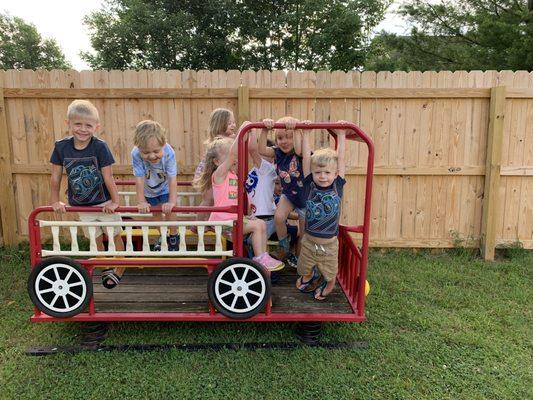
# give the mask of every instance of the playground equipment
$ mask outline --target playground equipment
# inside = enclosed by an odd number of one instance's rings
[[[330,321],[361,322],[365,321],[365,292],[369,290],[366,274],[367,269],[374,148],[371,139],[356,125],[349,123],[319,123],[297,124],[296,129],[327,130],[337,142],[333,129],[348,129],[347,139],[361,142],[368,149],[363,221],[359,226],[339,226],[339,269],[336,288],[326,302],[318,302],[294,289],[295,271],[289,267],[280,272],[281,280],[272,286],[268,273],[258,264],[246,257],[243,234],[243,219],[247,209],[247,197],[244,186],[248,170],[246,133],[251,129],[264,128],[264,123],[249,123],[238,132],[238,205],[225,207],[202,207],[191,205],[198,194],[193,192],[180,192],[179,199],[185,201],[172,209],[181,217],[175,222],[147,220],[128,201],[133,192],[121,192],[127,204],[116,209],[124,217],[122,222],[100,222],[56,221],[44,218],[53,209],[49,207],[37,207],[29,217],[31,268],[28,283],[28,291],[35,308],[31,322],[68,321],[104,322],[111,321],[251,321],[255,322],[292,321],[315,323]],[[143,279],[128,283],[128,274],[135,269],[149,270],[173,269],[177,275],[167,280],[151,298],[143,302],[144,287],[151,284],[149,274]],[[122,227],[125,244],[125,251],[117,251],[111,239],[105,251],[97,251],[95,233],[98,226],[111,237],[115,226]],[[100,268],[127,267],[122,283],[112,290],[102,289],[97,275]],[[196,221],[196,213],[213,211],[237,213],[237,221]],[[165,241],[169,227],[177,227],[179,235],[179,251],[170,252]],[[77,212],[101,212],[99,207],[67,207],[67,216]],[[158,308],[152,299],[157,297],[160,305],[164,303],[165,293],[168,298],[176,293],[184,295],[183,301],[176,300]],[[81,229],[87,229],[89,238],[88,249],[82,249],[77,239]],[[162,251],[154,251],[149,247],[155,236],[161,236]],[[51,234],[52,242],[51,248],[43,245],[41,237],[47,231]],[[223,229],[232,228],[232,241],[225,240]],[[273,128],[284,129],[284,124],[275,124]],[[61,243],[61,239],[70,238],[70,244]],[[356,244],[355,235],[360,237],[360,247]],[[190,182],[181,182],[180,186],[190,186]],[[152,207],[154,213],[162,210],[158,207]],[[173,292],[164,292],[171,287]]]

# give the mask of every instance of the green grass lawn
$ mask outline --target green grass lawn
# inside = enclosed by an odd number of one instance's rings
[[[406,251],[372,252],[368,277],[373,289],[367,300],[367,322],[362,324],[326,323],[325,341],[369,341],[368,349],[332,350],[305,347],[295,350],[232,350],[189,352],[178,350],[147,352],[113,352],[33,357],[25,355],[25,350],[31,345],[65,345],[77,343],[78,325],[69,323],[33,324],[28,321],[33,308],[25,289],[29,265],[26,248],[0,250],[0,399],[120,399],[129,398],[152,399],[326,399],[474,399],[533,398],[533,378],[532,342],[533,252],[510,251],[496,262],[488,263],[458,251],[439,254]],[[105,344],[251,342],[265,341],[295,341],[292,324],[113,323]]]

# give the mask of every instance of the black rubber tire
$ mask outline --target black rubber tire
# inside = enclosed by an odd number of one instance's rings
[[[263,310],[270,298],[271,292],[271,285],[270,280],[266,272],[261,265],[247,258],[231,258],[219,264],[214,272],[209,276],[208,285],[208,295],[211,302],[216,309],[223,315],[233,319],[246,319],[251,317]],[[233,279],[232,269],[236,272],[237,269],[243,269],[242,275],[237,275],[238,279],[248,278],[251,270],[251,280],[245,280],[246,283],[260,280],[249,287],[246,284],[244,294],[236,297],[229,288],[230,286],[224,283],[220,283],[220,279],[224,278],[228,276]],[[234,299],[236,298],[234,306],[229,305],[221,297],[226,297]],[[226,287],[224,296],[220,296],[220,289],[217,295],[217,285]],[[245,303],[245,297],[248,302],[251,298],[253,303],[249,305]],[[240,310],[235,310],[236,307],[245,304]],[[259,297],[252,293],[260,293]],[[240,285],[235,290],[241,290]],[[234,278],[233,282],[238,282]]]
[[[28,291],[30,299],[37,308],[44,313],[50,316],[58,318],[69,318],[78,314],[87,308],[93,293],[92,283],[89,274],[81,264],[74,260],[66,257],[58,256],[53,256],[41,260],[31,271],[28,280]],[[75,290],[71,291],[71,287],[68,287],[67,293],[60,295],[65,290],[60,285],[55,291],[53,284],[46,281],[59,282],[55,276],[56,270],[59,275],[60,279],[64,279],[70,274],[67,284],[71,282],[74,277]],[[61,302],[64,306],[65,312],[54,306],[59,299],[61,295]],[[55,264],[59,265],[54,271],[54,275],[50,275],[48,268]],[[74,299],[75,307],[70,307],[67,299],[67,295]],[[43,290],[42,284],[51,286]],[[59,269],[63,270],[63,276],[59,273]],[[43,296],[45,291],[47,296]],[[51,300],[46,300],[51,297]]]

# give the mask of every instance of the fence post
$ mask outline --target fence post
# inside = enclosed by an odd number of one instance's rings
[[[5,245],[14,245],[17,241],[17,219],[15,203],[13,179],[11,165],[10,143],[8,134],[5,101],[3,88],[0,86],[0,208],[2,228],[2,233]]]
[[[245,121],[250,120],[250,112],[249,91],[249,87],[241,85],[238,89],[238,127]]]
[[[489,123],[487,142],[486,163],[483,203],[481,235],[481,254],[485,260],[494,261],[496,240],[496,214],[500,209],[499,194],[501,162],[503,134],[506,100],[506,86],[500,86],[491,88]]]

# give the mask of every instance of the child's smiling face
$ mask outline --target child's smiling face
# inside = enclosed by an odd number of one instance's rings
[[[276,129],[275,132],[275,136],[276,144],[280,150],[286,153],[290,153],[294,148],[293,132],[283,129]]]
[[[91,139],[97,131],[99,127],[99,123],[97,119],[89,116],[76,116],[67,120],[67,124],[69,132],[74,138],[74,143],[76,147],[86,147],[89,143]]]
[[[143,146],[139,147],[140,155],[143,160],[151,163],[156,164],[162,159],[164,151],[163,150],[164,144],[162,145],[158,139],[154,137],[150,137]]]
[[[226,136],[229,137],[234,138],[236,133],[236,124],[235,119],[233,113],[230,113],[230,117],[229,118],[227,127],[225,133]]]

